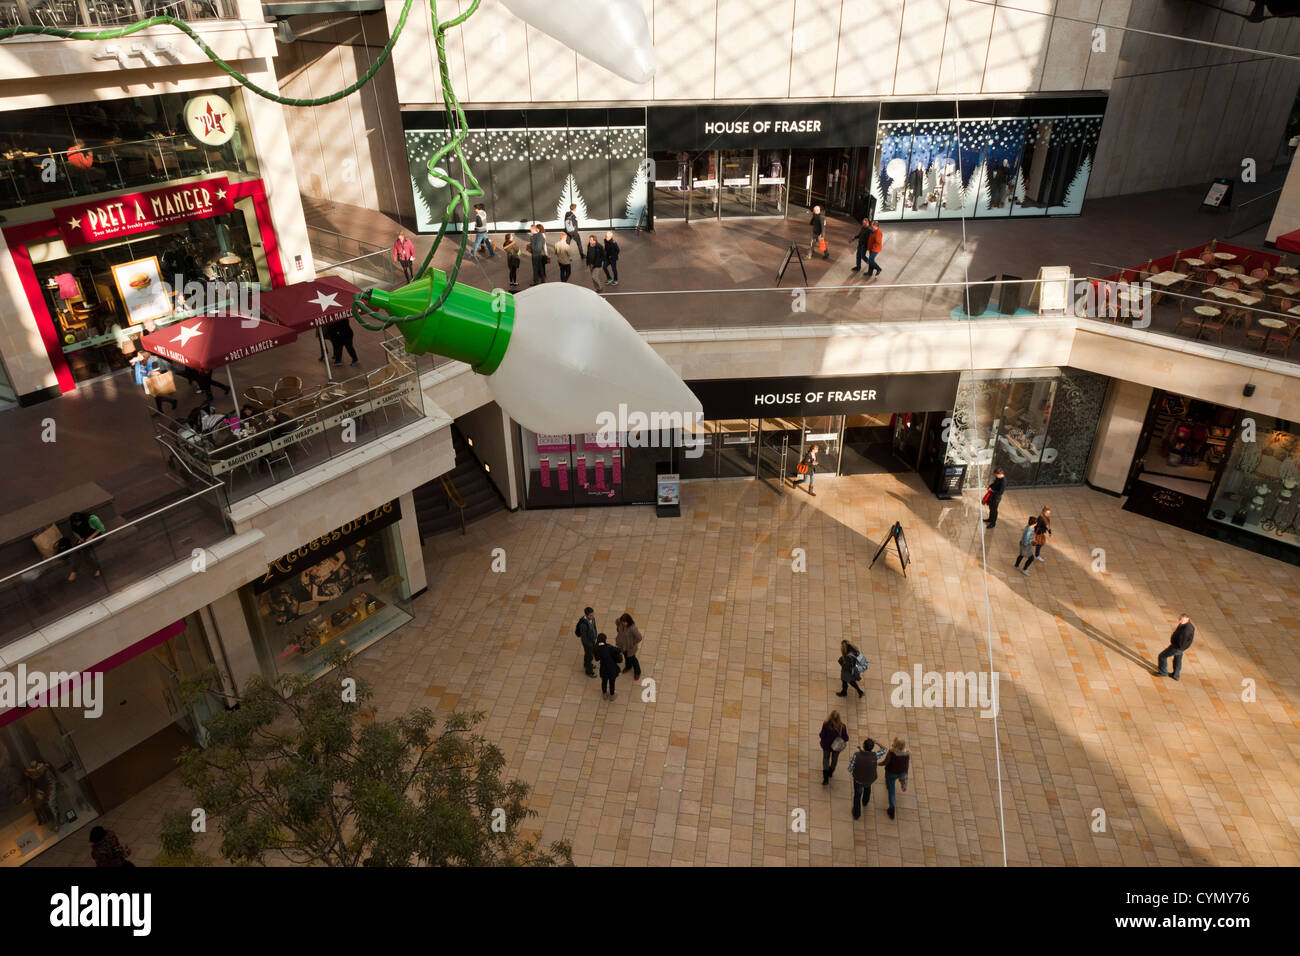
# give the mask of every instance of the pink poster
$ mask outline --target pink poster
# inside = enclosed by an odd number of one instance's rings
[[[616,451],[612,457],[612,482],[615,486],[621,483],[622,469],[621,455]]]
[[[560,459],[557,463],[557,483],[559,490],[568,491],[568,464],[566,459]]]
[[[598,459],[595,464],[595,486],[597,490],[602,490],[606,487],[605,482],[605,463],[603,459]]]
[[[551,484],[550,465],[549,459],[544,458],[540,458],[540,485],[544,488],[549,488]]]
[[[576,456],[577,476],[577,480],[579,487],[586,488],[588,484],[587,469],[587,460],[585,455]]]

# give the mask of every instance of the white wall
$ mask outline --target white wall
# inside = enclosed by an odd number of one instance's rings
[[[1101,54],[1092,50],[1091,25],[1105,18],[1123,21],[1131,0],[1011,0],[997,4],[955,0],[641,0],[655,44],[658,70],[652,81],[641,85],[629,84],[513,16],[496,0],[484,0],[475,16],[446,35],[449,70],[463,105],[543,103],[809,99],[1100,90],[1108,89],[1119,54],[1118,41]],[[404,106],[440,104],[436,58],[427,16],[412,16],[394,51],[397,97]],[[390,30],[401,11],[401,0],[385,0]],[[444,20],[465,9],[464,1],[441,8]],[[551,8],[565,16],[566,3],[556,1]]]
[[[464,436],[472,442],[472,447],[479,460],[489,466],[488,478],[505,499],[509,508],[514,509],[519,506],[519,493],[517,488],[514,461],[514,444],[511,439],[510,419],[494,400],[460,417],[456,422]]]

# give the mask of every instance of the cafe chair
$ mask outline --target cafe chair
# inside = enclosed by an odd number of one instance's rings
[[[1175,334],[1179,334],[1186,325],[1192,332],[1193,338],[1199,338],[1201,318],[1192,311],[1193,305],[1186,299],[1179,299],[1179,321],[1174,330]]]
[[[302,381],[300,377],[294,376],[284,376],[277,381],[273,390],[273,396],[276,404],[283,404],[297,399],[302,394]]]
[[[1257,267],[1248,272],[1251,277],[1261,281],[1266,280],[1270,277],[1270,273],[1268,269],[1263,267]]]
[[[262,386],[253,386],[244,390],[242,394],[244,401],[260,411],[265,411],[276,405],[276,398],[272,390]]]

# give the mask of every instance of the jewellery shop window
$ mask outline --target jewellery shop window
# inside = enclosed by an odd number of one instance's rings
[[[354,653],[412,619],[399,527],[400,511],[395,500],[282,557],[267,568],[265,576],[240,591],[262,669],[269,678],[288,674],[315,677],[328,669],[326,647],[337,643]]]
[[[61,839],[99,815],[82,783],[84,773],[53,710],[38,708],[0,729],[0,867],[21,865],[47,846]]]
[[[1300,542],[1300,426],[1264,415],[1253,415],[1255,435],[1238,427],[1236,440],[1210,511],[1211,520],[1236,526],[1258,534],[1272,534],[1295,546]]]
[[[121,243],[97,243],[70,251],[59,240],[28,245],[40,288],[74,379],[80,383],[126,367],[138,346],[138,336],[193,315],[184,297],[187,284],[197,283],[215,299],[240,294],[241,284],[257,286],[270,279],[255,254],[251,236],[258,234],[252,200],[243,199],[229,213],[150,233]]]

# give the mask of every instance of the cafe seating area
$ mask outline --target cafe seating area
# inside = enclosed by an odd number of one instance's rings
[[[1286,253],[1260,251],[1214,240],[1146,261],[1143,265],[1093,281],[1098,317],[1128,324],[1149,307],[1150,328],[1224,346],[1292,360],[1300,360],[1300,349],[1295,348],[1300,334],[1300,264],[1291,264]],[[1150,287],[1149,303],[1142,287]]]

